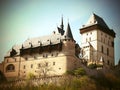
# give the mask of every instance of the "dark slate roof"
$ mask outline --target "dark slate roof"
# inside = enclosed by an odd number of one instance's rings
[[[61,42],[59,41],[65,37],[63,36],[62,36],[59,34],[53,34],[51,35],[40,37],[28,39],[22,44],[23,48],[30,48],[32,44],[32,47],[37,47],[41,45],[42,46],[46,46],[51,44],[54,45],[52,44],[57,44]]]
[[[89,19],[86,25],[84,26],[86,27],[92,25],[97,24],[105,28],[108,28],[109,29],[108,25],[107,25],[103,19],[99,16],[93,13]]]
[[[23,44],[19,45],[15,45],[12,47],[13,48],[9,50],[5,56],[5,57],[10,56],[10,52],[14,49],[17,53],[16,55],[19,55],[20,54],[20,50],[21,48],[26,49],[31,48],[32,45],[32,48],[40,46],[44,46],[53,45],[61,43],[61,40],[65,39],[65,38],[64,34],[63,36],[60,34],[52,34],[50,35],[39,37],[27,39],[24,43],[23,41]]]
[[[81,34],[85,32],[90,31],[94,29],[98,29],[114,37],[115,37],[115,32],[111,29],[109,29],[109,28],[103,19],[97,15],[93,13],[86,24],[82,26],[84,27],[80,28],[80,32]]]
[[[71,30],[69,23],[68,22],[67,30],[65,36],[66,34],[66,39],[73,39],[73,36]]]

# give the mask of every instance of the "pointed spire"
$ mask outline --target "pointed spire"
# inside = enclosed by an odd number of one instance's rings
[[[69,39],[73,39],[73,36],[71,30],[69,23],[68,24],[66,34],[66,38]]]
[[[65,33],[64,29],[63,20],[63,15],[61,19],[61,23],[60,27],[56,27],[58,28],[58,33],[61,33],[59,34],[64,35],[64,31]]]
[[[62,15],[61,22],[60,28],[63,30],[64,28],[63,21],[63,17]]]

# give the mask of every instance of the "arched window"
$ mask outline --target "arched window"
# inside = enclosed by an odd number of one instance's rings
[[[15,71],[15,66],[13,64],[9,64],[6,68],[6,71],[8,72],[11,71],[9,72]]]

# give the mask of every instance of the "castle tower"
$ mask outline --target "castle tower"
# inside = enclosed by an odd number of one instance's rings
[[[67,29],[65,34],[64,37],[65,35],[64,42],[64,47],[63,48],[65,49],[62,49],[72,55],[76,54],[75,53],[75,39],[74,41],[73,37],[69,23],[68,24]]]
[[[77,45],[73,37],[72,33],[69,22],[67,28],[67,29],[64,36],[65,37],[63,41],[63,51],[66,57],[66,68],[69,72],[69,70],[73,70],[79,66],[78,63],[79,65],[79,61],[77,57],[76,58],[76,53],[75,53],[77,49],[76,48]]]
[[[102,64],[106,67],[114,66],[114,44],[115,32],[111,29],[110,29],[102,18],[97,15],[93,13],[86,24],[81,28],[80,27],[80,32],[82,36],[82,39],[81,46],[83,50],[83,57],[87,62],[87,64],[95,63],[96,64]]]

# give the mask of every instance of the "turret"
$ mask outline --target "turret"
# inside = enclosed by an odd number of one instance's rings
[[[67,51],[67,54],[70,53],[68,54],[75,55],[75,39],[74,41],[73,37],[69,23],[68,24],[67,29],[65,35],[64,34],[64,39],[63,44],[64,42],[63,49],[66,53]]]

